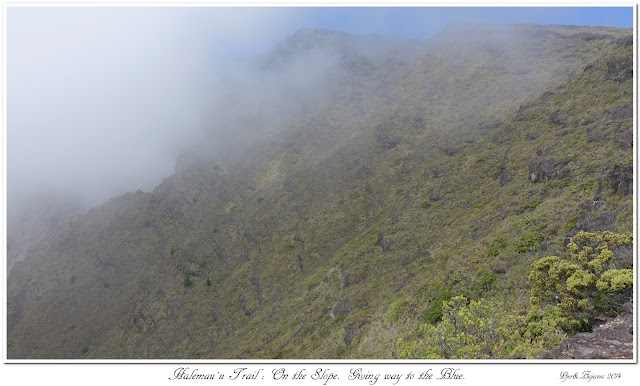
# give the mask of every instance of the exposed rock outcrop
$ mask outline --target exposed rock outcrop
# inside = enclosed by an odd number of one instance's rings
[[[353,321],[348,324],[345,328],[344,340],[347,347],[350,347],[354,339],[356,338],[364,323],[360,321]]]
[[[624,306],[624,312],[614,319],[604,324],[595,327],[591,333],[581,333],[565,340],[558,346],[549,351],[539,355],[536,359],[633,359],[633,303],[626,303]]]
[[[549,115],[549,123],[556,125],[558,125],[564,128],[566,128],[568,125],[565,119],[560,117],[557,111],[555,111]]]
[[[507,166],[507,158],[505,153],[505,157],[504,157],[500,167],[500,186],[503,186],[507,184],[511,181],[511,178],[508,172]]]
[[[565,161],[558,163],[552,158],[546,158],[536,155],[530,161],[528,165],[529,173],[529,178],[532,183],[547,181],[554,179],[562,179],[570,176],[570,170],[565,168],[567,161]]]
[[[603,173],[602,178],[606,181],[613,192],[619,195],[626,195],[633,192],[633,168],[632,164],[627,166],[615,166],[615,167],[606,169]]]

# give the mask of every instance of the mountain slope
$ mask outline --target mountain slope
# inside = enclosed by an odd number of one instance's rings
[[[434,320],[434,308],[442,299],[461,294],[474,298],[499,298],[518,306],[528,288],[525,279],[532,260],[561,249],[566,238],[581,230],[632,231],[632,38],[629,30],[548,26],[452,27],[428,42],[404,41],[401,51],[413,54],[390,57],[363,49],[355,54],[334,45],[351,38],[328,31],[304,31],[281,45],[269,65],[277,66],[311,47],[338,52],[339,83],[326,101],[288,118],[276,134],[254,144],[243,158],[212,160],[205,157],[186,162],[151,193],[127,193],[77,219],[53,241],[41,244],[23,261],[15,264],[9,281],[8,350],[10,358],[332,358],[336,357],[381,358],[397,356],[396,339],[413,336],[419,323]],[[353,38],[351,44],[361,47],[367,39]],[[510,40],[498,39],[508,27]]]

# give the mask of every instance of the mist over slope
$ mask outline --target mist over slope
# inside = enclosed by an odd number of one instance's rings
[[[301,30],[228,80],[235,86],[225,97],[212,101],[211,131],[178,158],[176,172],[150,192],[127,193],[90,210],[51,238],[31,247],[25,259],[15,264],[8,282],[8,358],[384,358],[400,356],[397,338],[415,339],[418,325],[432,319],[434,307],[458,294],[474,299],[500,299],[514,309],[526,306],[528,268],[534,259],[561,252],[567,239],[581,230],[631,232],[632,226],[632,50],[630,29],[523,25],[512,26],[454,25],[428,41],[350,35],[327,30]]]

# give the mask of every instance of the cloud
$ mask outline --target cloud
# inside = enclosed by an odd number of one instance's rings
[[[9,7],[7,15],[7,87],[8,191],[10,203],[25,195],[47,192],[72,193],[96,203],[118,194],[137,189],[150,190],[164,177],[172,173],[177,153],[209,124],[213,79],[234,60],[248,53],[266,49],[286,33],[291,15],[287,10],[252,8],[211,8],[61,7],[57,8]]]
[[[185,7],[11,7],[7,7],[7,157],[9,208],[13,208],[20,198],[33,194],[72,194],[96,204],[127,191],[150,190],[174,170],[175,161],[182,149],[196,142],[204,153],[228,151],[230,142],[241,142],[269,126],[277,127],[283,114],[317,102],[319,97],[331,92],[331,84],[342,76],[335,53],[316,50],[281,64],[278,71],[253,65],[248,58],[256,58],[257,53],[269,51],[280,41],[302,27],[339,29],[358,34],[377,33],[425,38],[432,35],[453,20],[505,22],[567,13],[565,8],[391,8]]]

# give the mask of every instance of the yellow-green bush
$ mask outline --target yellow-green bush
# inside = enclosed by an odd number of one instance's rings
[[[501,301],[481,299],[469,301],[467,297],[457,296],[450,299],[442,298],[437,299],[439,322],[435,318],[419,326],[417,339],[408,341],[399,339],[398,344],[401,358],[457,359],[532,358],[560,343],[565,335],[562,331],[572,333],[589,328],[596,311],[614,314],[630,294],[633,281],[632,269],[618,269],[614,252],[609,247],[630,246],[633,236],[608,232],[598,233],[581,232],[572,238],[563,256],[546,256],[534,261],[529,275],[530,287],[530,304],[519,309],[509,308]]]
[[[538,304],[549,312],[556,314],[560,326],[568,332],[575,332],[581,329],[589,329],[597,310],[607,314],[616,314],[626,297],[630,297],[633,280],[633,273],[631,269],[617,269],[614,253],[609,247],[631,246],[633,240],[631,234],[618,234],[606,231],[601,233],[580,232],[572,238],[566,249],[566,253],[562,257],[552,256],[543,257],[534,262],[529,277],[531,285],[531,304]]]
[[[458,296],[445,303],[442,310],[442,321],[436,325],[425,323],[418,328],[419,339],[411,341],[398,340],[401,358],[453,359],[532,358],[560,343],[561,339],[557,325],[553,318],[540,312],[539,306],[529,310],[523,309],[514,311],[498,301],[488,301],[484,299],[468,302],[465,297]]]

